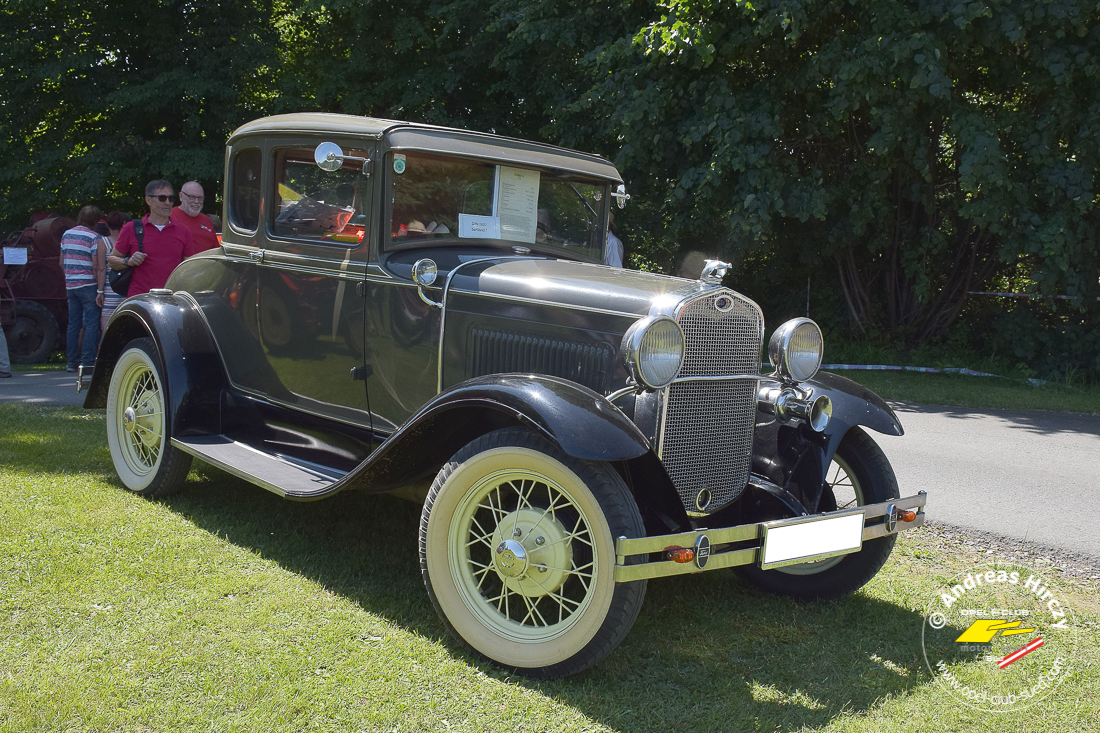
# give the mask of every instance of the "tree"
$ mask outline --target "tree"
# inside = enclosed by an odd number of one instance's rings
[[[226,137],[239,124],[262,113],[270,100],[276,41],[272,3],[264,0],[224,3],[213,0],[174,0],[170,2],[113,2],[12,0],[0,12],[0,153],[6,162],[0,174],[0,220],[22,225],[31,212],[54,209],[70,213],[87,202],[139,212],[144,182],[166,177],[177,186],[194,177],[211,192],[218,192]]]
[[[834,271],[855,330],[898,331],[913,345],[941,335],[954,323],[970,292],[991,279],[1020,273],[1041,292],[1082,296],[1082,305],[1098,294],[1097,172],[1100,168],[1100,26],[1094,3],[1011,0],[854,3],[781,0],[729,3],[671,0],[666,15],[591,57],[597,81],[560,124],[569,126],[587,117],[611,122],[604,134],[623,141],[616,162],[660,204],[664,240],[698,241],[735,259],[760,249],[798,273]]]

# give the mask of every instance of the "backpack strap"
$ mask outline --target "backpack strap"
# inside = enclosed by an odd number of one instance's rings
[[[144,231],[142,219],[138,218],[134,222],[133,230],[138,244],[139,250],[143,252],[143,237]]]

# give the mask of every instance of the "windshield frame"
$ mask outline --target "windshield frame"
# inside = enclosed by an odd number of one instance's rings
[[[427,247],[464,247],[525,248],[530,251],[562,258],[603,264],[606,254],[608,218],[612,187],[616,182],[597,176],[563,170],[535,166],[525,163],[514,163],[498,159],[467,156],[447,151],[442,151],[402,148],[385,150],[381,162],[381,184],[383,204],[381,212],[379,237],[381,253],[394,252]],[[592,254],[592,248],[586,246],[560,245],[537,240],[532,242],[490,237],[460,237],[457,232],[450,232],[448,236],[416,238],[401,243],[393,233],[395,198],[394,187],[400,175],[394,172],[394,155],[413,156],[419,155],[491,167],[495,170],[501,167],[538,172],[540,176],[540,194],[544,180],[561,181],[593,187],[600,192],[598,200],[587,201],[596,215],[595,235],[599,245],[599,255]]]

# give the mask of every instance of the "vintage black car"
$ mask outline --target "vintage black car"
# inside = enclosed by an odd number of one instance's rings
[[[292,500],[318,500],[345,489],[397,493],[423,503],[418,551],[427,592],[449,630],[487,660],[533,677],[557,677],[582,671],[612,652],[639,613],[648,579],[732,567],[761,589],[798,598],[835,598],[856,591],[884,565],[898,530],[923,523],[924,493],[902,499],[890,464],[862,428],[901,436],[901,423],[883,400],[847,379],[819,373],[824,343],[816,323],[801,317],[776,328],[767,347],[774,373],[760,373],[765,325],[758,305],[720,283],[729,266],[711,261],[695,281],[604,265],[609,212],[628,198],[616,167],[601,157],[519,140],[438,127],[340,115],[300,114],[259,119],[236,130],[227,144],[223,246],[182,262],[164,288],[126,301],[113,316],[102,342],[85,406],[106,407],[109,448],[122,484],[143,496],[161,496],[180,489],[194,456]]]

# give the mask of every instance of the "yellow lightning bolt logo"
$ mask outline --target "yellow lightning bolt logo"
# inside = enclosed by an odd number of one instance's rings
[[[955,640],[959,643],[988,643],[999,633],[1003,636],[1031,633],[1036,630],[1032,628],[1019,628],[1021,621],[1012,622],[996,619],[978,619]]]

